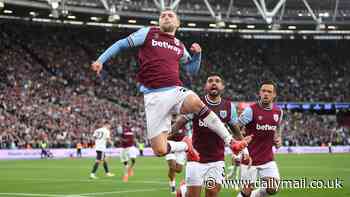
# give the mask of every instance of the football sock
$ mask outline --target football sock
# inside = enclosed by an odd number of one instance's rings
[[[106,173],[110,172],[109,171],[107,162],[104,162],[103,165],[105,172]]]
[[[204,114],[204,112],[200,112],[203,114],[199,114],[200,117],[208,127],[223,139],[226,145],[229,145],[232,139],[233,139],[231,135],[227,129],[224,124],[217,115],[213,112],[206,106],[203,108],[207,108],[207,110]],[[205,109],[200,110],[202,111],[205,110]]]
[[[124,176],[128,176],[128,169],[130,167],[126,164],[124,167]]]
[[[99,164],[100,163],[96,162],[95,163],[93,167],[92,173],[95,174],[98,168]]]
[[[176,187],[176,183],[175,180],[171,180],[173,181],[169,181],[169,186],[172,187]]]
[[[266,188],[259,188],[254,190],[253,190],[251,194],[251,197],[264,197],[268,196],[268,193],[266,192]]]
[[[168,141],[168,146],[169,144],[168,148],[170,145],[170,149],[169,152],[181,152],[186,151],[188,147],[186,143],[184,142]]]

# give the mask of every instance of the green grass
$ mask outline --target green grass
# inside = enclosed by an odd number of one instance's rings
[[[42,160],[30,160],[0,161],[0,196],[20,196],[36,196],[61,197],[65,196],[69,197],[89,197],[93,196],[104,197],[135,197],[144,196],[159,197],[172,196],[168,191],[167,170],[167,166],[164,158],[138,158],[135,171],[135,176],[130,178],[128,183],[121,182],[122,166],[117,158],[113,158],[110,162],[111,171],[117,175],[116,177],[107,177],[103,176],[103,170],[101,165],[98,172],[99,180],[90,180],[88,176],[94,160],[93,158],[86,159],[43,160]],[[327,197],[331,196],[342,197],[350,197],[350,154],[316,154],[300,155],[294,154],[292,155],[278,155],[277,159],[282,179],[290,179],[292,178],[299,179],[306,176],[308,180],[317,179],[321,179],[326,180],[339,178],[343,180],[344,189],[284,189],[276,196],[287,197],[297,196],[300,197]],[[236,196],[237,192],[228,189],[224,189],[220,196]],[[183,174],[177,177],[179,181],[183,176]]]

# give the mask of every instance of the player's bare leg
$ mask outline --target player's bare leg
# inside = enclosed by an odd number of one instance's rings
[[[163,156],[167,154],[168,153],[168,149],[167,136],[168,136],[167,131],[164,131],[164,132],[155,137],[150,140],[151,146],[152,149],[155,155],[159,156]]]
[[[186,151],[191,155],[191,159],[195,161],[199,161],[199,155],[193,148],[191,140],[187,137],[184,138],[183,141],[178,142],[174,141],[167,140],[168,135],[167,133],[169,132],[165,131],[158,135],[159,136],[154,137],[150,140],[152,149],[156,156],[164,156],[169,153],[172,152],[179,152]]]
[[[276,178],[272,177],[263,177],[262,179],[266,181],[268,184],[267,183],[267,188],[258,188],[252,191],[250,196],[253,197],[267,197],[267,196],[276,194],[278,192],[278,188],[276,183],[279,181]]]
[[[111,174],[108,167],[107,159],[105,157],[102,162],[101,160],[100,163],[103,163],[103,165],[105,172],[106,176],[112,177],[115,176],[112,172]]]
[[[176,191],[176,182],[175,177],[176,179],[176,173],[181,173],[182,171],[182,166],[183,165],[177,164],[175,160],[169,160],[167,161],[168,163],[168,167],[169,167],[168,171],[169,185],[172,193],[175,193]]]
[[[223,139],[226,145],[230,145],[230,147],[235,154],[239,153],[242,149],[246,147],[251,140],[250,136],[246,137],[243,141],[238,141],[234,140],[232,136],[220,119],[219,117],[206,106],[196,94],[189,94],[185,99],[179,111],[183,114],[195,113],[197,115],[202,119],[207,126]]]
[[[96,160],[95,162],[92,170],[90,176],[91,179],[97,179],[96,174],[97,169],[98,171],[99,164],[103,161],[99,160]]]
[[[134,173],[133,169],[136,162],[136,159],[135,158],[131,158],[131,163],[128,169],[128,176],[133,176],[134,174]]]
[[[129,173],[128,172],[129,168],[128,163],[128,161],[124,161],[126,162],[123,162],[124,166],[124,173],[122,181],[123,179],[123,182],[128,182]]]
[[[216,184],[216,186],[214,188],[210,189],[206,189],[205,192],[205,197],[218,197],[219,195],[220,189],[221,191],[221,186],[220,184]]]
[[[188,186],[187,188],[186,197],[200,197],[202,187],[200,186]]]
[[[254,189],[253,184],[249,184],[251,185],[247,185],[243,186],[242,190],[238,193],[237,197],[250,197],[253,190]]]

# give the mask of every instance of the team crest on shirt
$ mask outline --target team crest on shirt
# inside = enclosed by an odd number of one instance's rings
[[[225,119],[227,116],[227,111],[225,110],[220,110],[219,115],[222,119]]]
[[[261,120],[264,118],[262,116],[258,116],[258,119]]]
[[[279,118],[279,115],[278,114],[274,114],[273,117],[273,119],[276,121],[274,122],[278,122]]]
[[[180,41],[176,38],[174,38],[174,44],[178,46],[180,45]]]

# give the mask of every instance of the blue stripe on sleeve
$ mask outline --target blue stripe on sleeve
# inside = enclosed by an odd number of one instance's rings
[[[231,117],[229,123],[232,125],[236,125],[238,122],[238,117],[235,104],[232,102],[231,103]]]
[[[102,64],[103,64],[107,61],[112,57],[115,55],[116,55],[121,51],[130,47],[129,43],[127,39],[128,38],[124,38],[124,39],[119,40],[116,42],[105,51],[104,51],[102,55],[100,55],[97,61]]]
[[[253,117],[253,113],[251,107],[246,107],[240,116],[238,120],[239,124],[243,125],[243,126],[248,124],[252,121]]]
[[[101,55],[100,56],[97,61],[103,64],[107,61],[112,57],[122,51],[122,50],[143,45],[144,42],[146,38],[150,28],[148,27],[146,28],[142,28],[135,32],[130,35],[126,38],[119,40],[116,42],[111,46]]]
[[[136,47],[143,45],[146,39],[148,33],[150,29],[150,27],[144,27],[146,28],[142,28],[128,36],[128,38],[130,42],[132,45],[129,46]]]
[[[183,55],[180,60],[181,65],[182,64],[184,64],[188,63],[188,62],[191,58],[191,56],[185,47],[184,46],[184,51]]]
[[[188,62],[184,65],[187,72],[189,72],[189,74],[193,76],[197,74],[199,70],[201,62],[201,53],[197,53],[193,55]]]

